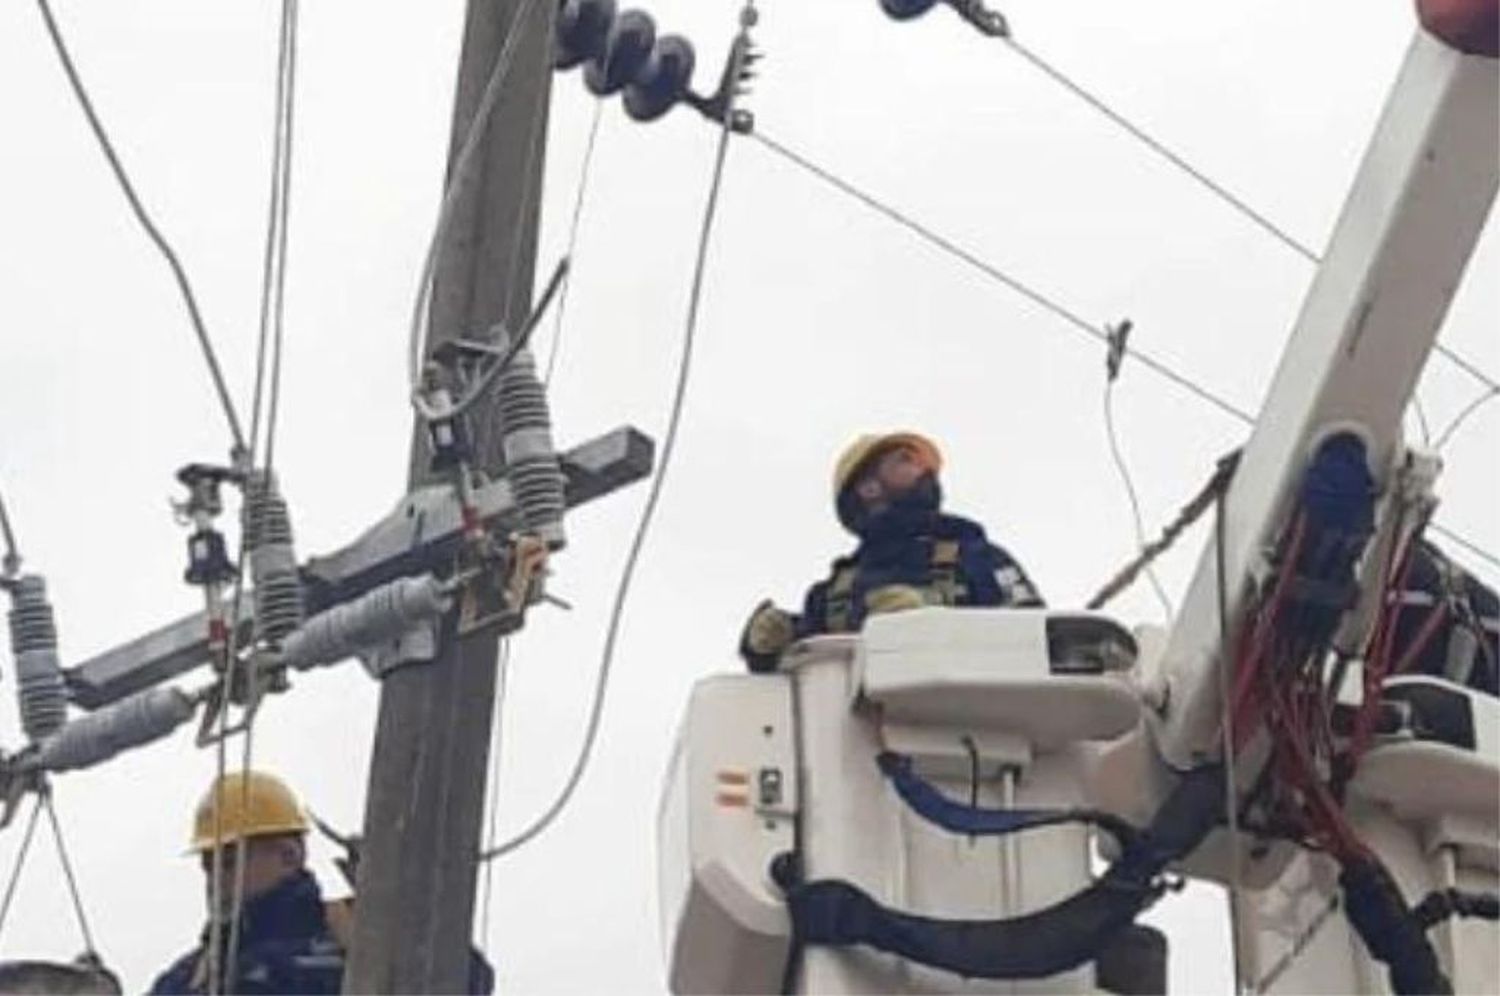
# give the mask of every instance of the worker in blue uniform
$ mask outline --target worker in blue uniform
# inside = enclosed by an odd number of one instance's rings
[[[217,962],[224,982],[214,990],[227,994],[338,994],[342,989],[345,955],[353,932],[352,900],[324,901],[318,883],[306,866],[307,817],[295,796],[281,780],[262,772],[231,773],[216,781],[196,812],[192,848],[202,860],[211,918],[197,946],[158,977],[149,991],[154,994],[200,994],[210,991],[211,962]],[[493,990],[493,972],[476,952],[471,957],[469,993],[488,994]],[[237,873],[243,875],[243,895],[239,911],[238,945],[233,965],[227,963],[235,909],[234,890]],[[219,920],[220,958],[211,960],[212,918]],[[219,890],[213,888],[215,860],[220,863]],[[236,863],[243,859],[243,871],[237,872]]]
[[[773,671],[782,652],[797,639],[820,634],[859,631],[868,615],[933,605],[1040,607],[1045,603],[1018,563],[1003,549],[989,541],[983,528],[974,521],[943,512],[939,476],[943,459],[937,446],[925,436],[907,431],[860,437],[844,451],[836,465],[833,482],[834,502],[840,522],[860,539],[855,551],[834,561],[830,576],[810,587],[800,615],[785,611],[766,599],[754,610],[744,630],[739,651],[752,671]]]

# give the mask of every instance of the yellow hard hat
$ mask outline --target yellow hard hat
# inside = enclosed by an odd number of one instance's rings
[[[191,851],[200,852],[214,848],[217,842],[221,845],[248,838],[281,834],[308,832],[309,825],[298,799],[283,781],[267,773],[250,771],[229,773],[216,781],[200,802],[195,813]],[[221,813],[216,814],[216,799],[221,803]]]
[[[846,447],[836,463],[833,479],[833,495],[836,502],[865,464],[878,454],[897,446],[908,446],[915,450],[920,461],[933,473],[940,472],[942,465],[942,455],[936,444],[925,436],[913,432],[899,431],[881,434],[867,434],[859,437]]]

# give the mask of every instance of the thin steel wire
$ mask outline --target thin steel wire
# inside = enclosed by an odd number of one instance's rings
[[[765,147],[827,184],[898,224],[946,254],[985,275],[1059,318],[1079,332],[1101,343],[1109,342],[1106,333],[1074,312],[908,215],[791,149],[758,129],[749,136]],[[1254,419],[1248,412],[1182,374],[1150,354],[1139,350],[1132,350],[1132,354],[1138,362],[1229,415],[1245,423],[1253,423]]]
[[[1430,522],[1429,528],[1453,542],[1485,561],[1493,568],[1500,569],[1500,558],[1457,532],[1436,522]]]
[[[36,0],[48,33],[75,96],[120,188],[124,194],[137,221],[168,264],[178,288],[205,360],[237,452],[245,449],[245,440],[225,380],[188,277],[178,257],[143,205],[96,111],[78,72],[47,0]]]
[[[765,147],[834,188],[911,232],[944,253],[1020,294],[1092,338],[1107,343],[1107,335],[1074,313],[1016,280],[1008,274],[925,225],[856,186],[851,182],[806,158],[758,129],[750,136]],[[1247,412],[1138,349],[1132,349],[1131,355],[1145,366],[1246,425],[1254,425],[1255,419]],[[1434,523],[1432,527],[1496,567],[1500,567],[1500,558],[1451,530]]]
[[[1014,52],[1051,79],[1187,175],[1290,249],[1313,263],[1320,261],[1318,254],[1218,182],[1186,160],[1142,128],[1116,111],[1102,99],[1083,87],[1026,46],[1010,37],[1004,40]]]
[[[31,844],[42,808],[42,796],[38,794],[12,868],[3,900],[0,904],[0,935],[2,935]]]
[[[1320,255],[1214,179],[1049,62],[1010,35],[1003,39],[1013,51],[1048,77],[1167,161],[1295,253],[1315,264],[1322,262]],[[1454,349],[1438,341],[1434,347],[1438,353],[1493,390],[1500,391],[1500,383]]]
[[[1146,550],[1147,543],[1139,495],[1120,447],[1113,413],[1112,394],[1115,380],[1106,380],[1103,395],[1103,415],[1109,449],[1115,466],[1121,477],[1129,504],[1138,555]],[[1175,612],[1172,602],[1166,593],[1153,564],[1148,562],[1144,569],[1151,586],[1163,609],[1165,623],[1170,624]]]
[[[1418,391],[1414,387],[1412,399],[1412,408],[1422,435],[1424,447],[1430,447],[1432,440],[1431,425]]]
[[[1433,445],[1436,450],[1442,451],[1448,442],[1467,420],[1487,403],[1500,395],[1500,387],[1485,392],[1474,399],[1460,411],[1438,435]]]
[[[62,867],[72,903],[85,945],[86,953],[96,954],[98,950],[85,910],[69,853],[62,832],[59,818],[56,813],[50,789],[44,788],[40,794],[45,806],[50,823],[60,863]]]
[[[677,440],[689,380],[709,244],[721,189],[730,137],[733,101],[724,116],[700,232],[677,379],[661,452],[661,460],[628,551],[606,631],[605,643],[583,742],[568,779],[554,801],[536,819],[504,843],[485,850],[480,856],[481,861],[491,861],[517,850],[546,830],[568,805],[587,767],[598,733],[623,611],[637,564],[667,477]]]
[[[276,147],[273,151],[273,188],[271,209],[276,212],[268,230],[267,242],[268,278],[270,255],[274,247],[276,261],[274,282],[270,288],[263,287],[262,312],[262,329],[268,324],[266,313],[269,304],[269,324],[274,342],[263,466],[268,474],[274,469],[275,446],[280,405],[283,357],[285,287],[289,233],[293,153],[299,8],[297,0],[283,0],[283,35],[279,60],[277,91]]]
[[[596,98],[581,168],[569,229],[566,255],[570,260],[574,260],[580,224],[597,138],[600,128],[604,106],[603,98]],[[553,333],[543,379],[544,386],[549,388],[560,352],[566,307],[572,282],[571,269],[570,276],[561,289],[554,321]]]

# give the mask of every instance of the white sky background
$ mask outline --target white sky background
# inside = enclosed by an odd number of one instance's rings
[[[681,445],[627,611],[599,749],[577,800],[554,830],[496,868],[489,937],[502,988],[517,992],[662,989],[655,897],[654,814],[669,743],[692,681],[730,667],[743,615],[764,594],[791,605],[847,544],[828,507],[829,462],[844,440],[867,427],[919,426],[946,445],[950,507],[980,519],[1022,560],[1054,605],[1079,605],[1132,551],[1127,504],[1106,449],[1101,416],[1103,348],[746,141],[731,150]],[[1135,319],[1134,341],[1251,410],[1258,406],[1313,269],[1006,51],[941,11],[908,26],[886,21],[873,0],[765,0],[757,39],[768,55],[750,105],[765,131],[896,203],[1078,312],[1097,320]],[[227,436],[170,277],[131,219],[68,91],[32,3],[0,5],[0,482],[30,568],[46,573],[56,598],[66,659],[75,662],[195,608],[197,593],[182,584],[183,534],[167,509],[181,463],[224,459]],[[442,179],[462,4],[320,2],[303,4],[283,411],[277,458],[303,556],[337,547],[387,510],[403,490],[411,417],[404,400],[405,326]],[[1414,25],[1409,2],[1354,0],[1207,5],[1189,0],[1003,5],[1019,37],[1316,248],[1326,240]],[[277,3],[59,3],[75,56],[140,191],[187,264],[242,410],[248,412],[269,158]],[[615,101],[606,110],[584,217],[553,404],[558,443],[568,446],[625,422],[659,435],[675,370],[694,244],[716,134],[682,109],[650,127],[632,124]],[[178,856],[214,761],[184,733],[99,769],[58,779],[57,800],[102,953],[137,990],[196,937],[202,910],[197,864]],[[523,826],[550,801],[575,758],[617,571],[645,491],[642,486],[574,514],[555,586],[578,610],[538,609],[516,643],[504,732],[501,832]],[[256,738],[257,763],[282,772],[336,826],[358,828],[378,690],[354,664],[307,677],[265,709]],[[1246,433],[1239,424],[1129,363],[1116,395],[1118,424],[1153,533]],[[1500,550],[1497,407],[1488,407],[1449,444],[1440,519],[1490,550]],[[70,957],[81,949],[50,840],[39,834],[0,946],[0,957]],[[1171,931],[1176,990],[1228,991],[1228,942],[1220,893],[1199,887],[1166,899],[1152,918]],[[564,242],[592,100],[573,73],[554,87],[541,266],[545,274]],[[1497,375],[1497,244],[1490,225],[1442,338]],[[738,0],[650,0],[659,24],[698,44],[700,81],[714,77],[735,22]],[[1472,379],[1435,357],[1421,387],[1433,423],[1443,425],[1477,390]],[[1199,529],[1162,562],[1172,593],[1183,589],[1204,538]],[[1160,616],[1144,587],[1115,603],[1127,623]],[[21,741],[7,673],[0,723],[9,748]],[[9,871],[25,816],[0,836],[0,869]],[[314,863],[326,887],[339,884],[320,841]]]

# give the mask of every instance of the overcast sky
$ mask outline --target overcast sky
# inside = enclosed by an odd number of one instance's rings
[[[951,508],[983,520],[1058,606],[1078,605],[1132,553],[1128,508],[1102,432],[1103,351],[1027,301],[945,257],[748,141],[731,149],[681,444],[627,610],[597,756],[562,823],[496,868],[488,941],[503,989],[520,992],[659,991],[663,976],[655,897],[654,818],[662,771],[688,689],[699,676],[739,667],[732,653],[745,614],[764,595],[791,605],[848,543],[829,510],[828,469],[840,445],[869,427],[920,427],[946,446]],[[1092,321],[1135,320],[1134,341],[1243,407],[1256,409],[1314,270],[1032,69],[942,11],[910,25],[887,21],[874,0],[764,0],[757,38],[769,57],[749,103],[765,132],[885,197]],[[0,4],[0,482],[29,567],[49,576],[70,664],[194,609],[198,593],[181,583],[185,538],[168,510],[180,464],[225,458],[228,440],[170,276],[133,223],[68,91],[32,3]],[[340,546],[391,507],[403,490],[411,423],[404,392],[406,322],[441,185],[462,4],[319,1],[302,5],[283,418],[277,458],[303,556]],[[1324,245],[1415,24],[1405,0],[1205,4],[1191,0],[1049,4],[1004,4],[1016,34],[1315,248]],[[243,413],[249,402],[269,155],[278,3],[63,2],[57,14],[142,195],[186,261]],[[569,446],[626,422],[658,435],[667,410],[715,131],[684,110],[642,127],[611,102],[598,140],[553,400],[558,443]],[[193,941],[202,918],[199,870],[180,854],[215,761],[184,733],[97,770],[58,779],[57,799],[102,954],[137,989]],[[577,610],[537,609],[516,644],[503,729],[500,832],[522,827],[549,802],[574,761],[607,613],[643,486],[575,513],[554,589]],[[305,677],[262,713],[256,761],[285,775],[319,814],[344,829],[358,828],[378,689],[355,664]],[[1168,520],[1245,428],[1138,365],[1126,364],[1116,414],[1151,531]],[[1480,411],[1447,447],[1440,520],[1491,551],[1500,550],[1500,405]],[[51,842],[38,838],[0,943],[0,957],[69,957],[81,950]],[[554,88],[540,271],[549,271],[564,242],[593,100],[573,73]],[[1173,980],[1195,990],[1228,989],[1228,944],[1219,895],[1206,887],[1166,898],[1153,918],[1173,932]],[[1441,338],[1500,375],[1496,226],[1489,225]],[[650,0],[660,25],[693,38],[707,80],[733,34],[738,0]],[[1435,356],[1420,385],[1430,421],[1441,427],[1477,393],[1477,382]],[[1162,562],[1171,593],[1182,591],[1205,537],[1198,529]],[[1112,606],[1127,623],[1161,619],[1144,589]],[[7,750],[22,742],[7,689],[0,724]],[[20,823],[0,834],[0,870],[11,867]],[[314,863],[326,887],[339,883],[320,842]]]

